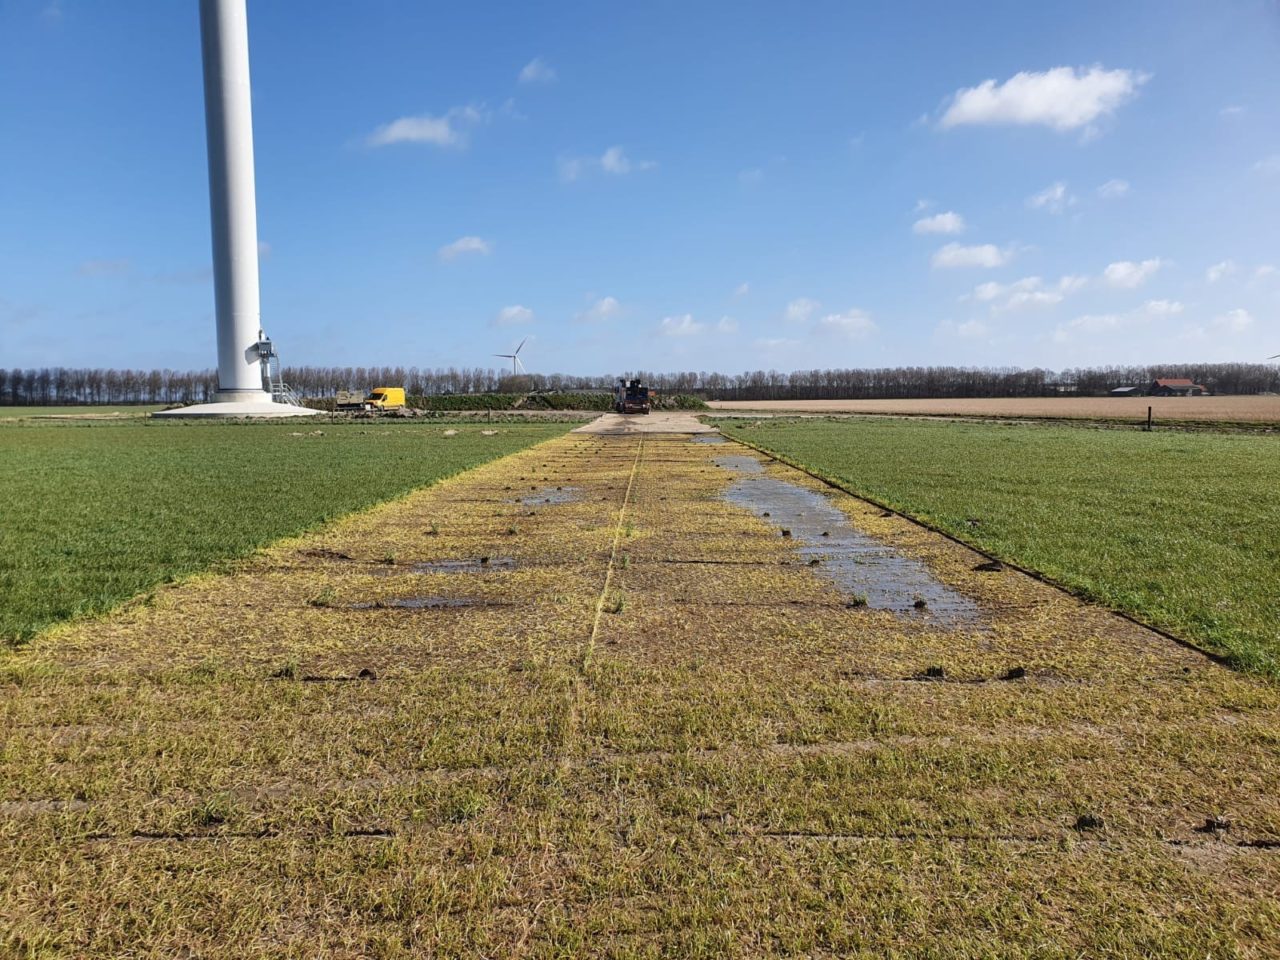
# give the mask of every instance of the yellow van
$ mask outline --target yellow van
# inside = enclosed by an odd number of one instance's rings
[[[375,387],[365,399],[365,405],[366,409],[388,410],[404,408],[406,404],[406,396],[404,388],[386,387]]]

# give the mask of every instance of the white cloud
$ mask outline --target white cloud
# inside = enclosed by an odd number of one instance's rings
[[[1012,311],[1028,306],[1053,306],[1063,301],[1064,295],[1060,291],[1040,288],[1040,278],[1032,277],[1016,283],[1003,309]]]
[[[801,297],[788,303],[785,310],[785,316],[788,322],[798,323],[807,321],[822,304],[809,298]]]
[[[583,322],[598,322],[611,319],[619,314],[622,308],[620,302],[612,296],[606,296],[596,300],[588,309],[578,314],[577,319]]]
[[[1247,111],[1246,107],[1239,105],[1229,105],[1222,108],[1218,113],[1224,117],[1235,117],[1243,115]]]
[[[669,316],[662,319],[660,326],[661,335],[675,337],[683,337],[695,335],[701,332],[704,328],[703,324],[695,322],[691,314],[686,314],[675,316]]]
[[[1277,273],[1277,266],[1270,264],[1262,264],[1255,268],[1254,275],[1255,279],[1260,279]]]
[[[560,178],[566,182],[575,181],[590,171],[597,170],[613,175],[620,176],[635,171],[643,171],[655,168],[657,163],[650,161],[633,161],[626,154],[622,147],[617,145],[607,148],[600,157],[577,157],[561,158],[558,162]]]
[[[1258,161],[1254,165],[1254,170],[1264,174],[1280,174],[1280,154],[1275,154]]]
[[[985,302],[991,301],[1003,295],[1007,288],[1006,286],[994,281],[989,281],[981,284],[976,287],[972,295],[974,299]]]
[[[865,312],[854,307],[842,313],[829,314],[821,318],[818,322],[817,328],[822,331],[840,335],[850,339],[859,339],[877,331],[877,326]]]
[[[1036,194],[1027,199],[1027,205],[1034,209],[1042,209],[1052,214],[1060,214],[1069,206],[1075,204],[1076,198],[1068,192],[1065,182],[1058,181]]]
[[[1011,253],[990,244],[967,246],[952,242],[937,250],[932,258],[932,267],[939,268],[977,267],[992,268],[1002,266],[1011,259]]]
[[[540,57],[535,57],[520,70],[518,77],[518,83],[525,84],[548,83],[556,80],[556,72]]]
[[[1246,332],[1253,328],[1254,318],[1247,310],[1238,308],[1216,316],[1208,324],[1187,325],[1180,335],[1180,339],[1193,342],[1203,343],[1211,339],[1219,343],[1223,343],[1225,337]]]
[[[913,226],[913,231],[918,234],[957,234],[963,232],[965,225],[963,217],[955,212],[948,211],[917,220]]]
[[[560,179],[565,182],[571,182],[576,180],[584,173],[590,162],[587,158],[560,158],[558,162],[558,170]]]
[[[1238,268],[1234,261],[1228,259],[1212,265],[1206,270],[1206,280],[1211,283],[1215,283],[1224,278],[1235,274]]]
[[[737,320],[729,316],[722,316],[717,323],[716,328],[717,332],[724,334],[732,334],[737,333],[739,329],[739,325]]]
[[[925,198],[918,199],[913,210],[913,214],[918,214],[931,209],[933,205],[933,201]]]
[[[625,155],[621,147],[614,146],[607,149],[602,156],[600,161],[602,169],[609,173],[618,174],[625,174],[631,171],[631,162]]]
[[[764,170],[758,167],[745,169],[739,172],[738,177],[739,183],[745,186],[755,186],[761,183],[765,176]]]
[[[1130,184],[1126,181],[1122,179],[1111,179],[1099,186],[1096,191],[1098,196],[1103,199],[1116,199],[1127,195],[1130,189]]]
[[[531,323],[535,316],[531,309],[519,304],[503,307],[495,317],[493,323],[497,326],[510,326]]]
[[[936,332],[943,335],[967,339],[977,339],[987,336],[990,332],[988,327],[979,320],[970,320],[958,324],[950,320],[945,320],[939,324]]]
[[[761,338],[754,341],[754,346],[767,350],[783,349],[798,346],[801,341],[789,338]]]
[[[978,285],[970,295],[960,298],[992,303],[993,312],[1013,311],[1024,307],[1053,306],[1063,301],[1065,297],[1083,287],[1086,278],[1067,274],[1054,285],[1048,285],[1038,276],[1026,277],[1007,285],[991,281]]]
[[[1077,339],[1080,334],[1097,334],[1149,324],[1157,320],[1167,319],[1183,312],[1184,306],[1180,302],[1165,300],[1149,300],[1137,309],[1122,313],[1088,314],[1077,317],[1066,323],[1058,325],[1053,336],[1055,342],[1064,343]]]
[[[1215,327],[1222,328],[1234,333],[1243,332],[1252,326],[1254,319],[1248,311],[1243,309],[1234,309],[1214,318],[1212,322]]]
[[[1163,266],[1163,261],[1157,257],[1140,262],[1124,261],[1111,263],[1105,269],[1103,275],[1106,282],[1113,287],[1126,288],[1132,289],[1141,286]]]
[[[733,293],[734,297],[739,298],[747,296],[750,292],[751,287],[749,282],[743,282],[736,287]]]
[[[1142,309],[1149,315],[1155,317],[1172,316],[1183,312],[1184,306],[1181,302],[1164,299],[1146,301]]]
[[[1088,68],[1057,67],[1043,72],[1020,72],[1003,83],[989,79],[975,87],[961,89],[954,94],[940,124],[944,128],[970,124],[1040,124],[1062,132],[1090,126],[1100,118],[1111,114],[1134,95],[1147,76],[1127,69],[1105,70],[1099,66]]]
[[[372,147],[379,147],[402,143],[424,143],[436,146],[460,148],[466,145],[467,139],[466,129],[486,121],[489,115],[483,108],[472,105],[453,108],[442,116],[425,115],[402,117],[379,127],[367,138],[367,144]]]
[[[492,252],[492,245],[481,237],[469,235],[461,237],[454,241],[439,248],[438,255],[441,260],[451,261],[462,255],[471,254],[486,256]]]
[[[1061,324],[1055,329],[1054,340],[1060,343],[1073,339],[1074,335],[1078,333],[1095,333],[1115,328],[1122,324],[1125,318],[1120,314],[1090,314],[1077,317],[1065,324]]]
[[[403,142],[430,143],[439,146],[456,146],[461,143],[462,137],[447,117],[418,116],[400,118],[377,129],[369,140],[371,146],[382,146]]]

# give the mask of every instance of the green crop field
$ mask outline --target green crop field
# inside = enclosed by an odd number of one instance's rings
[[[448,424],[381,423],[254,425],[155,423],[33,424],[27,420],[0,429],[0,642],[19,643],[47,624],[82,614],[101,611],[157,583],[202,570],[217,560],[244,556],[260,546],[566,432],[573,424],[503,424],[487,437],[479,424],[456,425],[457,435],[445,436]]]
[[[1039,572],[1076,591],[1218,652],[1238,667],[1280,677],[1280,437],[1175,433],[1007,425],[861,420],[730,420],[719,424],[726,433],[809,468],[846,489],[909,513],[986,551]]]
[[[149,413],[165,409],[165,405],[141,405],[125,404],[119,405],[22,406],[0,406],[0,420],[58,417],[62,418],[71,417],[87,419],[99,419],[133,417],[142,417]]]

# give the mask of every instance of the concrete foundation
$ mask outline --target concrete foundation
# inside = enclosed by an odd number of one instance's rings
[[[230,399],[201,404],[156,413],[152,416],[163,418],[279,418],[313,416],[323,412],[314,409],[273,402],[265,392],[260,392],[261,399]]]

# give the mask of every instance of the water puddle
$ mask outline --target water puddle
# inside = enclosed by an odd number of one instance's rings
[[[708,434],[706,435],[700,435],[693,437],[691,442],[699,444],[723,444],[727,442],[723,436],[716,434]]]
[[[327,548],[313,548],[300,550],[298,555],[314,559],[351,561],[353,557],[345,553]]]
[[[416,563],[410,567],[411,572],[420,574],[435,573],[479,573],[502,570],[510,570],[516,567],[516,561],[510,557],[480,557],[475,559],[455,560],[444,560]]]
[[[526,506],[534,506],[548,504],[552,505],[569,503],[578,499],[580,492],[578,488],[571,486],[559,486],[539,489],[519,498],[519,502]]]
[[[812,564],[815,572],[829,579],[852,597],[862,598],[869,608],[929,619],[950,626],[973,625],[979,620],[976,603],[939,582],[924,563],[909,557],[851,527],[846,516],[822,494],[769,476],[738,479],[724,494],[725,500],[749,510],[784,532],[798,544],[800,554]],[[757,469],[748,472],[763,472],[763,467],[753,459]]]
[[[357,610],[388,609],[440,609],[470,607],[497,606],[493,602],[468,598],[437,596],[412,596],[408,597],[390,598],[374,601],[350,603],[346,609]]]
[[[714,457],[715,464],[722,468],[740,473],[758,474],[764,472],[764,466],[757,458],[747,455],[722,455]]]

